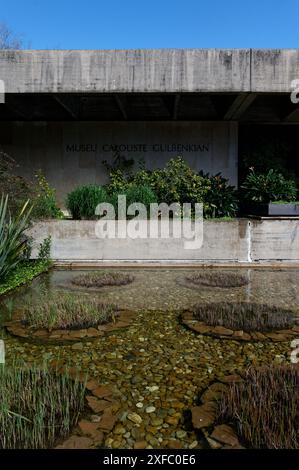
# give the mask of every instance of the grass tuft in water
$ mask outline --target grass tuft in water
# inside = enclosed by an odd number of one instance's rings
[[[27,368],[14,365],[0,366],[0,448],[5,449],[49,448],[53,447],[57,439],[65,438],[70,432],[73,426],[77,423],[80,412],[84,409],[85,384],[69,377],[67,372],[61,374],[46,367],[40,368],[35,367]]]
[[[219,421],[227,423],[231,423],[235,428],[241,440],[249,446],[255,448],[294,449],[299,449],[299,369],[291,366],[279,366],[260,369],[250,368],[244,375],[244,382],[230,384],[219,400]]]
[[[72,279],[73,284],[81,287],[92,288],[98,288],[106,286],[118,286],[130,284],[134,281],[134,276],[129,274],[113,272],[93,272],[89,273],[83,274]]]
[[[281,308],[267,305],[243,302],[237,303],[223,303],[199,304],[195,306],[193,311],[194,318],[207,324],[213,326],[222,326],[233,330],[254,331],[271,331],[277,329],[282,329],[294,326],[297,322],[295,313]]]
[[[212,271],[213,272],[205,271],[196,272],[186,276],[184,280],[192,285],[198,286],[221,287],[223,288],[240,287],[248,284],[248,280],[246,276],[239,274],[226,272]]]
[[[81,296],[74,294],[53,291],[46,293],[38,293],[26,299],[22,319],[23,324],[39,329],[46,329],[50,330],[57,329],[79,329],[93,327],[114,321],[118,314],[117,308],[114,304],[104,303],[97,297]]]

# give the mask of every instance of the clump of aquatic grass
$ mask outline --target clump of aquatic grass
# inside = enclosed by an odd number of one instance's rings
[[[291,366],[279,366],[260,369],[251,368],[244,374],[244,382],[230,384],[219,400],[219,418],[221,422],[230,423],[234,426],[241,440],[252,448],[298,449],[299,445],[299,369]]]
[[[36,297],[32,297],[26,300],[22,318],[22,322],[26,325],[39,329],[46,329],[50,330],[57,329],[79,329],[93,327],[114,321],[117,315],[117,307],[113,304],[103,303],[98,297],[87,297],[74,294],[58,292],[54,292],[50,293],[38,293]]]
[[[233,330],[254,331],[263,331],[288,328],[296,325],[296,317],[295,313],[278,307],[261,304],[242,302],[237,303],[221,303],[199,304],[194,307],[194,318],[207,324],[213,326],[222,326]]]
[[[106,286],[117,286],[126,285],[134,281],[134,276],[129,274],[114,272],[98,272],[94,271],[96,272],[92,272],[80,275],[72,279],[72,283],[77,286],[89,288],[98,288]]]
[[[16,365],[0,366],[0,448],[7,449],[48,448],[53,447],[57,440],[68,436],[73,426],[77,423],[79,415],[84,410],[84,401],[85,385],[78,380],[70,378],[67,372],[59,373],[46,367],[21,368]]]
[[[198,272],[192,273],[186,276],[185,279],[186,282],[196,286],[223,287],[221,288],[240,287],[248,284],[248,280],[246,276],[240,274],[228,272],[211,271],[207,271],[203,270]]]

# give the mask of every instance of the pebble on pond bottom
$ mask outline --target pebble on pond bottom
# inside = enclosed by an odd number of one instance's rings
[[[71,346],[40,345],[22,342],[4,332],[7,355],[7,365],[15,357],[21,357],[27,362],[39,363],[59,359],[70,365],[75,366],[114,388],[120,403],[118,420],[114,428],[107,436],[104,445],[109,448],[186,448],[201,448],[203,444],[200,437],[189,425],[185,412],[195,405],[199,393],[205,389],[212,380],[253,365],[276,363],[289,362],[289,343],[244,343],[228,340],[221,340],[196,334],[178,323],[178,313],[174,311],[139,311],[136,316],[131,327],[84,344],[84,349],[75,351]],[[140,335],[146,339],[144,349],[140,351]]]
[[[123,287],[102,287],[100,293],[107,302],[116,303],[124,309],[134,310],[136,315],[128,328],[115,331],[104,337],[83,342],[79,339],[72,345],[45,345],[30,343],[11,336],[0,327],[1,338],[5,341],[7,367],[16,358],[21,358],[29,364],[60,360],[85,372],[99,382],[113,388],[117,396],[118,418],[112,430],[107,434],[103,445],[108,448],[144,449],[149,448],[193,449],[203,447],[207,443],[193,427],[187,411],[198,404],[198,398],[212,382],[250,366],[289,363],[292,350],[289,342],[264,342],[246,343],[203,336],[181,325],[179,319],[180,309],[190,309],[195,303],[214,302],[249,302],[265,303],[285,308],[298,308],[299,269],[281,270],[242,268],[242,273],[249,277],[250,285],[231,289],[211,288],[204,287],[192,289],[182,286],[177,280],[184,277],[194,269],[134,268],[135,281]],[[54,270],[41,278],[47,281],[47,288],[57,287],[80,273],[76,270]],[[16,292],[15,299],[22,307],[24,289]],[[27,293],[34,292],[34,287],[41,282],[37,278],[35,283],[25,289]],[[216,441],[209,437],[211,446],[219,447]],[[145,411],[150,407],[155,408],[150,414]],[[90,292],[81,292],[88,297]],[[234,272],[241,272],[238,267]]]

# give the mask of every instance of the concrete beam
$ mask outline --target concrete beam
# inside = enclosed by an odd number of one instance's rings
[[[124,120],[128,120],[128,118],[124,102],[123,101],[120,96],[116,94],[117,95],[114,95],[115,100],[118,107]]]
[[[178,116],[180,100],[180,95],[178,94],[176,94],[174,100],[173,116],[173,120],[177,120]]]
[[[10,95],[6,98],[6,99],[4,104],[7,109],[13,113],[19,120],[26,121],[31,120],[33,115],[33,109],[25,105],[18,100],[14,97]]]
[[[299,118],[299,106],[295,107],[297,108],[291,110],[283,119],[283,121],[287,123],[292,122],[297,122],[298,124]]]
[[[75,120],[77,120],[79,116],[79,113],[80,103],[78,103],[78,99],[68,96],[61,97],[60,95],[53,95],[54,100]]]
[[[226,112],[223,119],[226,120],[238,120],[245,112],[253,102],[255,99],[257,95],[254,93],[242,93],[237,96],[229,108]]]
[[[103,50],[71,51],[67,50],[23,51],[0,51],[0,79],[4,80],[7,93],[39,93],[112,92],[116,93],[143,92],[268,92],[274,93],[291,92],[291,82],[299,77],[299,49],[160,49],[155,50]]]
[[[251,91],[260,92],[291,93],[292,89],[291,85],[293,80],[299,79],[299,49],[251,49]]]
[[[157,50],[109,50],[71,51],[67,50],[21,51],[0,51],[0,79],[4,80],[7,93],[71,93],[81,92],[88,93],[171,92],[219,92],[250,91],[250,49],[159,49]]]

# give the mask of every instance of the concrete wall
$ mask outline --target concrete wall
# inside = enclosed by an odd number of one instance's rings
[[[107,182],[107,173],[102,160],[112,161],[115,155],[115,150],[111,145],[117,145],[121,154],[127,158],[143,159],[147,168],[162,168],[170,158],[182,155],[192,168],[214,174],[220,172],[229,179],[232,185],[237,185],[238,135],[237,123],[233,122],[121,122],[4,122],[0,128],[0,144],[20,165],[18,169],[19,174],[31,178],[38,169],[42,169],[50,183],[56,188],[59,202],[63,205],[66,194],[80,184]]]
[[[14,51],[0,51],[0,80],[4,80],[7,93],[33,93],[101,92],[231,92],[235,91],[270,92],[289,92],[291,88],[291,81],[299,78],[299,49],[159,49],[157,50],[96,50],[82,51],[78,50]]]
[[[264,261],[289,260],[299,260],[299,220],[290,220],[284,221],[280,220],[262,221],[251,221],[251,256],[252,260]]]
[[[100,239],[95,236],[95,221],[49,221],[37,223],[28,233],[35,239],[35,246],[39,245],[46,236],[51,235],[52,239],[52,258],[59,261],[90,261],[94,262],[121,261],[143,261],[172,262],[179,261],[183,262],[216,263],[289,262],[299,262],[299,220],[271,220],[255,221],[243,219],[239,219],[229,222],[205,221],[203,229],[203,244],[201,248],[196,250],[185,250],[183,239],[123,239]],[[32,255],[36,256],[36,249]]]

